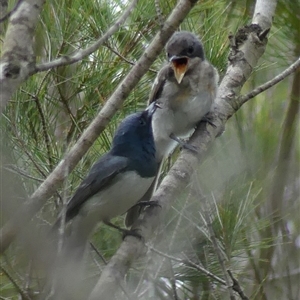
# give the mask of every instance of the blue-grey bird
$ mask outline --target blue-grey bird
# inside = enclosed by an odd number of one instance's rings
[[[168,62],[159,72],[154,82],[149,99],[149,103],[157,102],[161,109],[158,110],[154,116],[152,122],[154,138],[156,149],[156,159],[159,164],[170,154],[179,143],[188,148],[194,149],[181,140],[190,136],[193,132],[196,126],[210,110],[217,93],[217,86],[219,78],[218,73],[211,63],[206,60],[202,44],[198,38],[192,33],[185,31],[181,31],[173,34],[166,46]],[[138,207],[135,207],[127,213],[126,221],[126,225],[130,226],[136,218]],[[143,201],[148,200],[152,193],[156,189],[155,182],[152,187],[143,198]]]
[[[70,239],[72,244],[78,244],[82,246],[96,226],[101,221],[107,223],[113,218],[124,213],[135,204],[143,195],[151,185],[157,172],[158,167],[156,159],[156,153],[151,123],[153,115],[157,106],[154,102],[145,111],[132,114],[124,119],[119,126],[114,136],[110,151],[104,155],[94,164],[86,178],[82,182],[71,199],[67,204],[65,216],[66,223],[71,222],[71,230]],[[61,221],[61,215],[53,226],[58,227]]]

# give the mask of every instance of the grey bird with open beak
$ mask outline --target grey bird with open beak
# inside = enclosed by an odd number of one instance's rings
[[[181,140],[190,136],[193,132],[196,126],[210,110],[217,93],[217,86],[219,78],[217,71],[211,63],[206,60],[203,47],[200,41],[193,33],[185,31],[181,31],[173,34],[166,46],[168,62],[159,72],[154,82],[149,99],[148,104],[155,102],[159,104],[160,108],[156,112],[152,120],[152,124],[154,139],[156,147],[156,159],[159,164],[170,154],[179,143],[184,147],[193,150],[193,147]],[[133,223],[139,214],[137,207],[134,207],[128,211],[125,223],[128,227]],[[157,179],[143,198],[142,202],[149,200],[157,184]],[[158,171],[157,178],[158,179],[160,171]]]
[[[192,133],[197,125],[210,110],[217,93],[217,86],[219,78],[217,70],[206,60],[202,44],[198,38],[192,33],[185,31],[175,32],[166,46],[166,50],[169,63],[162,68],[158,74],[152,88],[149,99],[149,104],[155,101],[161,106],[153,118],[152,124],[157,153],[157,160],[160,161],[174,150],[177,141],[184,146],[187,146],[179,139],[189,137]]]

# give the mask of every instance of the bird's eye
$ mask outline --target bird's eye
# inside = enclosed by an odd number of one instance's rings
[[[167,58],[170,59],[171,58],[171,54],[169,53],[167,53]]]
[[[142,126],[146,125],[146,122],[144,118],[140,118],[139,121],[140,125]]]
[[[194,50],[195,49],[191,46],[189,46],[187,50],[187,51],[188,54],[192,54]]]

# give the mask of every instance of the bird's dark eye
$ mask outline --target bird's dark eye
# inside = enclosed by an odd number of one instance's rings
[[[169,53],[167,53],[167,58],[170,59],[171,58],[171,54]]]
[[[187,52],[188,54],[192,54],[194,52],[194,48],[191,46],[190,45],[187,49]]]
[[[140,125],[142,126],[146,125],[146,120],[144,118],[140,118],[139,121]]]

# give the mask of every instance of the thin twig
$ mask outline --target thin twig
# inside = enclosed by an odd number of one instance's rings
[[[48,156],[48,160],[50,169],[51,171],[53,168],[53,162],[51,152],[50,142],[49,135],[47,129],[47,124],[45,120],[45,116],[39,99],[37,95],[32,94],[31,96],[35,102],[41,119],[42,126],[42,130],[44,137],[45,142]]]
[[[38,182],[43,182],[44,180],[45,179],[38,178],[30,175],[20,168],[16,166],[11,164],[12,165],[7,165],[3,167],[4,169],[14,173],[17,174],[21,175],[29,179],[31,179]]]
[[[249,299],[244,293],[242,290],[238,281],[233,275],[231,271],[231,270],[228,269],[227,271],[229,275],[233,282],[233,286],[232,286],[235,291],[239,294],[242,300],[249,300]]]
[[[20,295],[21,295],[22,299],[27,300],[31,300],[31,299],[26,293],[17,283],[14,279],[3,266],[0,266],[1,271],[5,274],[5,276],[9,279]]]
[[[92,242],[89,243],[91,247],[96,253],[104,263],[106,266],[107,264],[107,262],[103,255],[101,254]]]
[[[120,27],[126,20],[133,9],[137,5],[137,0],[133,0],[132,2],[117,21],[106,31],[106,33],[97,40],[91,45],[84,49],[80,49],[72,54],[63,56],[50,62],[44,63],[38,65],[34,68],[33,73],[44,71],[57,67],[72,64],[81,60],[91,54],[95,51],[109,39]]]
[[[169,259],[168,257],[167,262],[169,266],[170,272],[170,279],[173,295],[174,300],[179,300],[179,298],[177,292],[176,284],[176,280],[173,269],[172,262],[170,258]]]
[[[239,97],[237,102],[241,105],[253,98],[259,94],[270,88],[276,84],[281,81],[294,72],[300,67],[300,56],[296,61],[281,73],[276,76],[272,79],[256,88],[247,94]]]
[[[116,50],[112,48],[112,47],[107,44],[105,44],[106,47],[115,54],[123,60],[129,64],[134,66],[136,63],[127,59],[126,57],[121,54]],[[149,72],[150,71],[156,74],[158,73],[157,71],[151,68],[149,68]]]
[[[200,188],[197,184],[198,190],[198,192],[200,196],[204,201],[203,202],[205,207],[204,208],[204,217],[206,224],[214,250],[216,254],[220,265],[223,272],[227,287],[229,295],[231,300],[235,300],[235,297],[233,292],[233,288],[226,270],[225,261],[225,257],[218,243],[214,230],[212,226],[211,218],[209,214],[209,209],[207,204],[207,200],[200,189]],[[198,177],[197,174],[196,172],[196,176]]]
[[[199,265],[198,265],[190,260],[188,258],[184,260],[170,255],[164,253],[148,245],[148,248],[152,251],[162,256],[177,262],[188,266],[193,267],[201,272],[215,280],[225,286],[226,286],[226,282],[222,279],[216,275],[215,275],[201,266]]]
[[[14,123],[12,123],[11,128],[12,128],[15,135],[19,144],[20,144],[24,152],[28,157],[29,159],[33,164],[40,174],[45,178],[47,177],[43,170],[40,167],[37,162],[36,162],[31,154],[27,149],[27,145],[23,139],[22,140],[17,129]]]
[[[221,249],[220,248],[214,232],[209,214],[207,210],[204,211],[206,222],[207,227],[210,234],[210,238],[215,252],[217,256],[219,263],[223,272],[225,278],[226,284],[229,294],[231,300],[235,300],[235,297],[233,293],[233,289],[230,281],[228,277],[226,272],[225,259]]]

